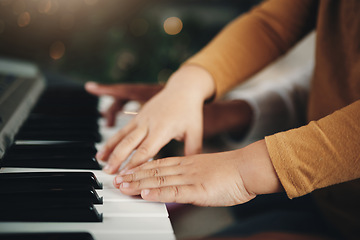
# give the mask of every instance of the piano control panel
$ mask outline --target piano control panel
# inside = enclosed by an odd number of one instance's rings
[[[0,239],[88,239],[100,240],[123,239],[175,239],[165,204],[159,203],[147,202],[138,197],[126,196],[112,185],[113,177],[101,171],[101,164],[94,157],[98,147],[107,138],[101,133],[110,131],[104,129],[104,124],[98,109],[99,99],[87,93],[80,87],[67,86],[61,87],[45,87],[45,79],[35,65],[0,60],[0,213]],[[110,132],[117,131],[113,128]]]

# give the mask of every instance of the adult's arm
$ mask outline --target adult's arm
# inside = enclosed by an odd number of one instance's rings
[[[268,66],[263,70],[247,81],[245,85],[239,86],[225,95],[225,100],[242,100],[247,102],[251,108],[253,113],[251,124],[245,135],[238,137],[233,134],[223,134],[221,138],[225,142],[228,149],[238,149],[272,134],[301,126],[306,124],[306,113],[308,94],[313,73],[314,68],[315,44],[315,38],[316,34],[313,32],[306,37],[300,43],[284,56]]]
[[[269,136],[265,138],[270,157],[281,182],[289,197],[292,198],[304,195],[313,191],[313,190],[348,181],[360,178],[360,126],[358,121],[360,118],[360,100],[359,100],[317,121],[312,121],[308,125],[295,129]]]
[[[200,66],[208,71],[212,76],[215,82],[217,98],[221,96],[231,88],[244,81],[291,48],[298,41],[315,27],[316,14],[318,1],[308,0],[271,0],[265,2],[258,6],[248,13],[243,15],[236,19],[226,27],[203,49],[197,54],[188,60],[185,64],[191,64]]]

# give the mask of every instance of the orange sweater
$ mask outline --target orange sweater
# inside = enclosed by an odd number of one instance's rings
[[[360,190],[360,180],[353,180],[360,178],[360,0],[319,0],[269,0],[231,23],[211,42],[199,53],[187,61],[187,64],[196,64],[208,70],[215,80],[217,97],[248,78],[289,49],[312,29],[316,28],[317,34],[315,68],[309,98],[307,119],[310,123],[306,126],[269,136],[265,138],[268,150],[275,169],[284,188],[290,198],[301,196],[312,192],[327,216],[349,236],[360,236]]]

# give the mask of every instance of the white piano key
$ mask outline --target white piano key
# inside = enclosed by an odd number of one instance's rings
[[[128,201],[135,202],[144,201],[141,197],[137,196],[129,196],[121,193],[120,190],[119,190],[115,188],[107,188],[109,189],[99,190],[97,188],[96,192],[97,190],[98,195],[103,197],[104,202],[121,202]]]
[[[102,223],[70,223],[56,222],[52,223],[46,222],[4,222],[0,223],[0,233],[9,233],[14,232],[18,233],[27,232],[31,233],[34,232],[50,232],[81,231],[85,231],[95,235],[100,233],[105,234],[154,234],[165,233],[171,235],[173,233],[170,221],[168,218],[158,217],[105,217]]]
[[[175,234],[165,233],[150,233],[152,234],[144,233],[120,233],[115,235],[110,233],[94,233],[92,237],[96,240],[100,240],[104,239],[105,240],[117,240],[122,239],[141,240],[145,240],[143,239],[150,240],[174,240],[176,239],[174,235]]]
[[[114,217],[168,217],[168,214],[165,205],[160,203],[148,202],[142,201],[144,202],[107,202],[105,200],[103,205],[95,205],[96,209],[103,214],[103,218]]]

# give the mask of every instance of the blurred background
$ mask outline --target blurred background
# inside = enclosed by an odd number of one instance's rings
[[[259,0],[115,0],[0,0],[0,57],[4,57],[25,60],[35,62],[47,73],[60,75],[83,82],[89,80],[106,83],[125,82],[129,83],[142,82],[148,83],[165,82],[171,73],[177,69],[180,64],[200,49],[227,23],[259,2]]]

